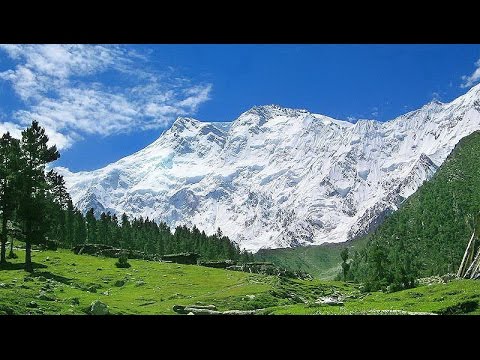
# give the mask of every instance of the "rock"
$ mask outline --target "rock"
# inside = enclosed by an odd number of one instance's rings
[[[185,308],[184,310],[188,313],[191,312],[195,315],[219,315],[223,314],[221,312],[207,309],[203,309],[186,307]]]
[[[38,304],[34,301],[30,301],[32,302],[27,303],[26,307],[31,308],[37,308],[38,306]]]
[[[186,315],[196,315],[192,312],[190,312]]]
[[[71,304],[74,305],[79,305],[80,303],[79,298],[77,297],[75,297],[71,299]]]
[[[48,295],[47,294],[45,291],[40,291],[40,293],[37,297],[37,299],[47,301],[53,301],[56,300],[52,297]]]
[[[447,283],[451,281],[456,279],[457,278],[456,274],[450,273],[444,275],[442,275],[441,278],[444,283]]]
[[[316,304],[321,304],[333,306],[343,306],[344,304],[338,297],[330,296],[325,296],[327,297],[322,297],[315,301]]]
[[[92,285],[88,287],[87,290],[87,291],[92,293],[96,293],[97,291],[100,287],[101,286],[96,285]]]
[[[108,305],[107,305],[102,302],[98,300],[96,300],[92,302],[90,308],[90,314],[95,315],[108,315],[109,313]]]
[[[249,299],[247,300],[251,300],[255,299],[255,295],[246,295],[245,298]]]
[[[254,315],[256,312],[256,310],[245,310],[247,311],[241,310],[227,310],[229,311],[225,311],[221,314],[226,315]]]
[[[50,258],[47,256],[45,260],[46,261],[50,261]]]
[[[167,277],[167,275],[163,275],[163,277]]]
[[[179,305],[174,305],[172,310],[180,314],[187,314],[191,312],[192,313],[196,315],[216,315],[221,314],[217,309],[215,305],[189,305],[185,306]]]
[[[115,280],[114,286],[119,287],[123,287],[125,284],[125,280],[117,280],[116,282]]]
[[[145,285],[145,282],[141,280],[140,280],[136,282],[135,285],[137,287]]]
[[[179,305],[174,305],[172,309],[173,309],[174,312],[181,314],[186,314],[187,312],[185,310],[185,306]]]
[[[108,296],[110,295],[109,291],[106,291],[102,293],[103,295]]]

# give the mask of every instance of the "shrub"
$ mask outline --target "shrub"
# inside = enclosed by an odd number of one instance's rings
[[[128,263],[128,258],[126,254],[124,253],[120,255],[118,260],[115,264],[116,267],[119,268],[127,268],[131,267],[131,264]]]

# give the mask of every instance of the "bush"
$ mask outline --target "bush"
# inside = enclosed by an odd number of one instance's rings
[[[128,263],[128,258],[126,254],[121,254],[118,260],[115,264],[116,267],[119,268],[128,268],[132,266]]]

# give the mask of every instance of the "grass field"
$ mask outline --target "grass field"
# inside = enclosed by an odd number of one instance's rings
[[[389,294],[379,293],[361,294],[356,285],[341,282],[317,280],[296,280],[195,266],[137,260],[129,260],[131,267],[124,270],[114,267],[115,259],[73,254],[67,250],[33,252],[33,260],[36,266],[34,274],[30,275],[22,270],[24,253],[18,249],[19,259],[13,260],[7,269],[0,270],[0,314],[86,314],[93,300],[99,300],[108,305],[111,314],[174,314],[172,308],[174,304],[187,305],[198,303],[213,304],[220,310],[242,310],[263,309],[260,314],[340,314],[387,313],[391,311],[480,314],[478,304],[480,300],[480,281],[466,280],[456,280],[446,284],[431,285]],[[315,305],[315,299],[336,293],[345,297],[344,306]]]

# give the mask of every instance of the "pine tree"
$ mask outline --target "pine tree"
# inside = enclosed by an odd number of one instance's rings
[[[20,166],[20,143],[18,139],[12,138],[9,132],[6,132],[0,139],[0,203],[2,214],[2,226],[1,249],[0,263],[6,263],[6,243],[8,240],[8,220],[12,220],[14,211],[17,204],[18,188],[18,173]]]
[[[97,221],[94,215],[94,210],[92,207],[91,209],[87,211],[85,219],[86,221],[86,229],[87,235],[86,242],[89,243],[96,243],[97,241],[97,227],[96,225]]]
[[[46,193],[48,189],[48,185],[45,173],[45,165],[59,158],[59,154],[55,145],[50,147],[47,145],[48,141],[48,137],[43,128],[39,126],[38,122],[33,121],[31,126],[22,132],[22,138],[20,143],[22,166],[20,173],[21,181],[21,193],[19,197],[19,216],[22,221],[25,237],[26,246],[25,259],[25,270],[29,272],[33,272],[31,257],[31,246],[33,242],[41,241],[43,237],[45,229],[45,214],[43,210],[46,204]]]

